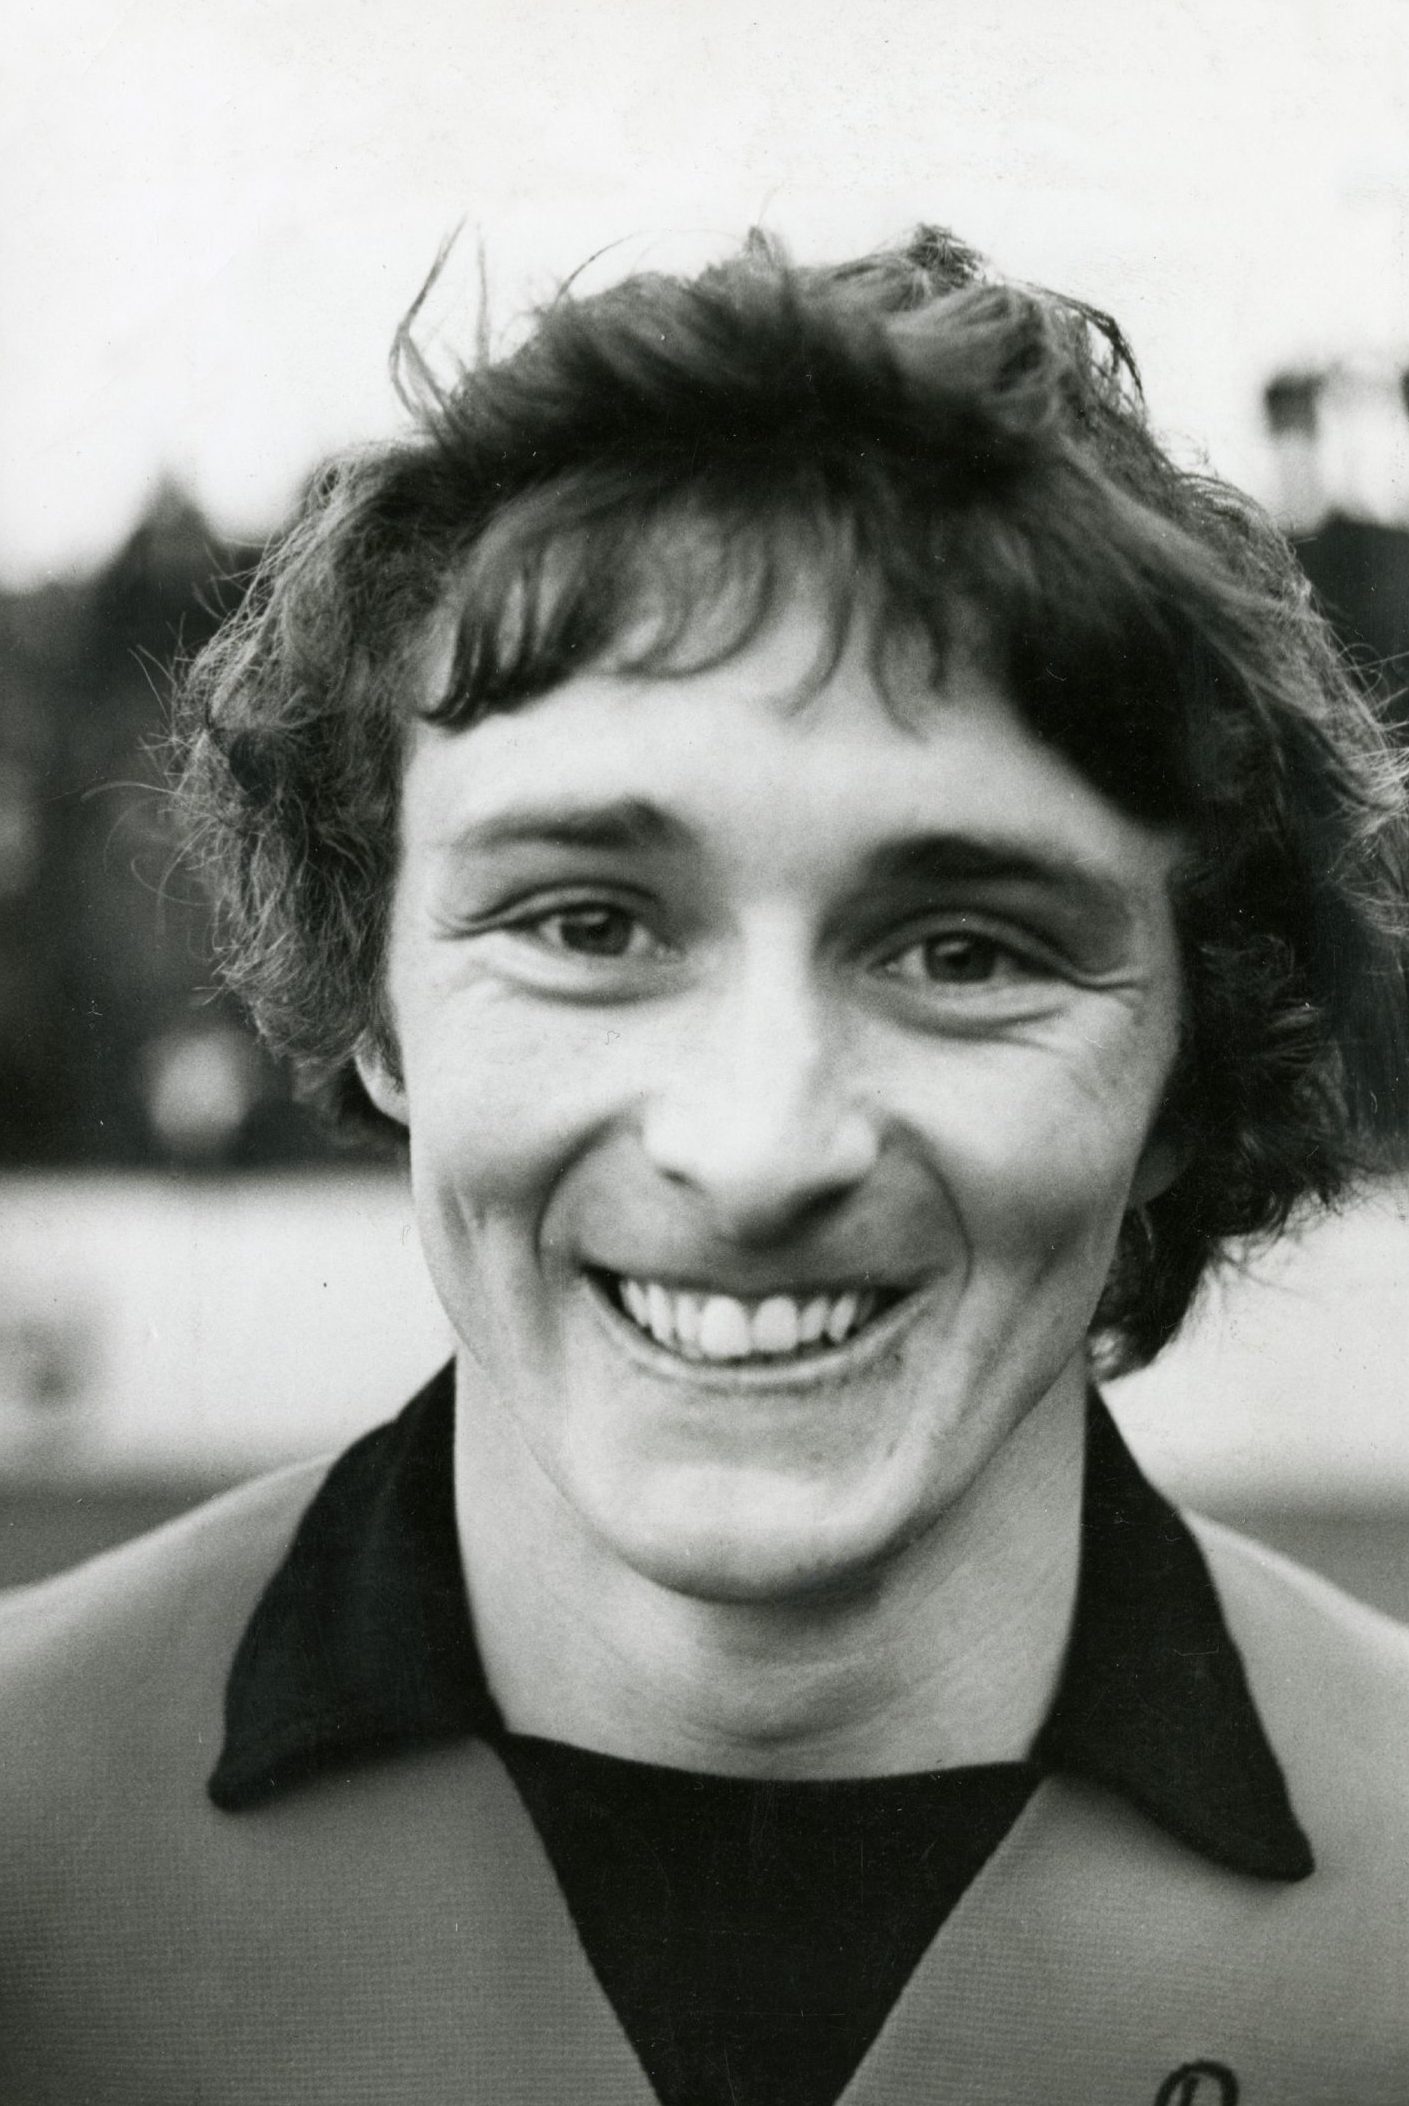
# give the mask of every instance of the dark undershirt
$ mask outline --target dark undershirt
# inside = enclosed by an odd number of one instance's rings
[[[1026,1804],[1042,1773],[1033,1764],[1013,1763],[890,1778],[786,1783],[695,1774],[627,1761],[507,1732],[495,1744],[539,1832],[592,1966],[663,2106],[834,2106],[940,1926]]]

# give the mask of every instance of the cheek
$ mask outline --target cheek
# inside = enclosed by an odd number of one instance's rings
[[[438,1205],[454,1204],[477,1225],[503,1213],[519,1215],[536,1207],[617,1106],[630,1085],[621,1073],[620,1036],[600,1016],[524,1017],[511,1005],[468,995],[444,1004],[422,1021],[412,1016],[402,1039],[414,1177],[424,1196],[439,1192]]]
[[[989,1047],[981,1059],[948,1061],[909,1094],[915,1124],[925,1127],[932,1156],[969,1245],[971,1259],[980,1269],[1020,1271],[1029,1279],[1074,1265],[1104,1272],[1158,1099],[1157,1069],[1142,1082],[1139,1065],[1056,1061],[1043,1049],[1007,1047],[999,1053]]]

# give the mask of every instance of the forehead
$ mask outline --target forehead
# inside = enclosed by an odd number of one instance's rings
[[[1058,751],[1038,738],[992,678],[960,658],[936,686],[923,653],[889,652],[878,675],[873,639],[858,624],[833,664],[828,622],[800,596],[743,649],[705,670],[662,676],[591,669],[524,705],[457,732],[419,725],[408,752],[403,801],[403,846],[407,856],[511,855],[543,840],[695,855],[819,882],[873,856],[902,854],[907,841],[948,840],[954,850],[1062,866],[1110,887],[1162,887],[1178,850],[1175,838],[1124,815]],[[448,655],[430,666],[429,693],[448,668]]]

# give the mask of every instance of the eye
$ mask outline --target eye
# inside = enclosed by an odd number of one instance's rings
[[[1010,985],[1023,980],[1051,978],[1051,969],[1032,955],[981,931],[950,929],[914,941],[887,961],[883,969],[892,977],[923,987],[982,987]]]
[[[548,948],[580,956],[617,960],[649,956],[658,946],[637,915],[624,907],[608,902],[586,902],[563,907],[535,917],[519,925]]]

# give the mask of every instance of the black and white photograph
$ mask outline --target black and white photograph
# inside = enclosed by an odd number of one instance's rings
[[[1409,14],[1407,0],[947,0],[539,0],[203,0],[20,0],[0,85],[0,2106],[1405,2106],[1409,2076]]]

